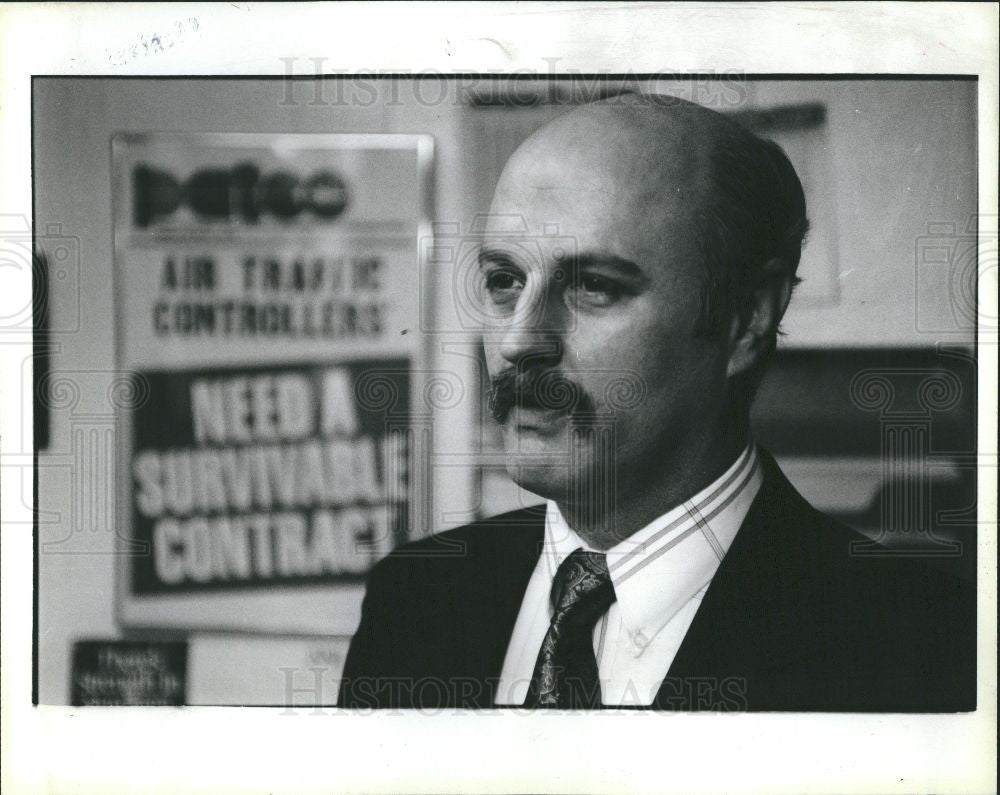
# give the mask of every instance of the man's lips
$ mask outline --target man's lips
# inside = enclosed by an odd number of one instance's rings
[[[568,421],[568,415],[564,410],[518,405],[511,408],[506,424],[521,431],[542,431],[553,430]]]

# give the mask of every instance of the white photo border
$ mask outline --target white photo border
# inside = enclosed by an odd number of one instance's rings
[[[968,715],[662,714],[609,712],[589,716],[503,712],[348,715],[335,711],[210,708],[89,708],[32,706],[32,462],[30,424],[22,421],[33,393],[22,364],[31,336],[2,339],[2,624],[3,791],[13,792],[465,792],[715,792],[991,792],[996,786],[996,468],[983,467],[979,479],[979,709]],[[30,129],[32,75],[301,75],[345,73],[535,73],[698,74],[734,70],[747,75],[979,75],[979,213],[997,215],[998,11],[996,5],[897,3],[740,3],[630,5],[618,3],[350,4],[6,4],[0,17],[0,213],[31,216]],[[997,431],[997,339],[995,331],[979,335],[979,460],[995,463]],[[981,269],[979,318],[997,318],[996,263],[991,272]],[[4,275],[4,288],[31,294],[30,274]]]

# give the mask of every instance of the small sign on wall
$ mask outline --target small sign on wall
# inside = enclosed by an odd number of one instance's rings
[[[107,706],[130,705],[148,706],[169,705],[179,706],[185,703],[188,647],[186,642],[156,642],[87,640],[76,642],[73,647],[71,678],[71,705],[76,706]]]

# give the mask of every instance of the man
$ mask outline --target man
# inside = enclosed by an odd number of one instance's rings
[[[524,142],[506,166],[495,192],[480,268],[489,321],[483,337],[491,380],[490,410],[501,424],[509,473],[518,484],[548,500],[544,509],[516,511],[405,545],[375,567],[343,674],[341,707],[636,707],[737,710],[965,710],[974,708],[974,606],[968,589],[919,559],[851,555],[856,533],[813,510],[749,434],[749,407],[792,292],[807,222],[804,195],[795,171],[781,150],[713,111],[677,99],[632,95],[585,106],[561,117]]]

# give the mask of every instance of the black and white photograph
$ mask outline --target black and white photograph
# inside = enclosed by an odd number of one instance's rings
[[[152,9],[157,27],[94,7],[88,30],[106,18],[119,37],[81,68],[31,69],[3,84],[22,109],[17,195],[1,207],[2,231],[4,286],[4,384],[22,403],[4,411],[4,758],[18,728],[33,765],[10,780],[13,792],[223,792],[995,791],[996,657],[997,44],[995,7],[960,4],[803,4],[789,9],[835,67],[802,68],[803,43],[760,59],[728,19],[728,50],[695,41],[684,69],[652,45],[675,21],[697,31],[713,20],[708,5],[404,4],[293,7],[265,56],[238,56],[280,12],[276,4],[186,4]],[[860,33],[853,67],[814,25],[822,17],[848,41],[850,8],[873,24],[893,16],[899,50],[941,39],[928,68],[862,57],[878,38]],[[405,68],[384,50],[421,11],[443,48],[483,64]],[[393,31],[368,62],[324,46],[318,20],[371,22]],[[762,4],[745,18],[781,41],[781,4]],[[102,752],[71,744],[86,722],[110,738]],[[716,771],[707,742],[753,772]],[[281,747],[311,758],[284,778]],[[13,13],[4,16],[3,40],[31,25]],[[964,23],[950,34],[927,25],[950,14]],[[232,50],[186,59],[191,42]],[[538,33],[516,34],[544,17],[552,46]],[[46,740],[73,751],[44,762]],[[589,37],[604,29],[619,59]],[[649,49],[627,58],[630,35]],[[958,61],[951,45],[976,44]]]

